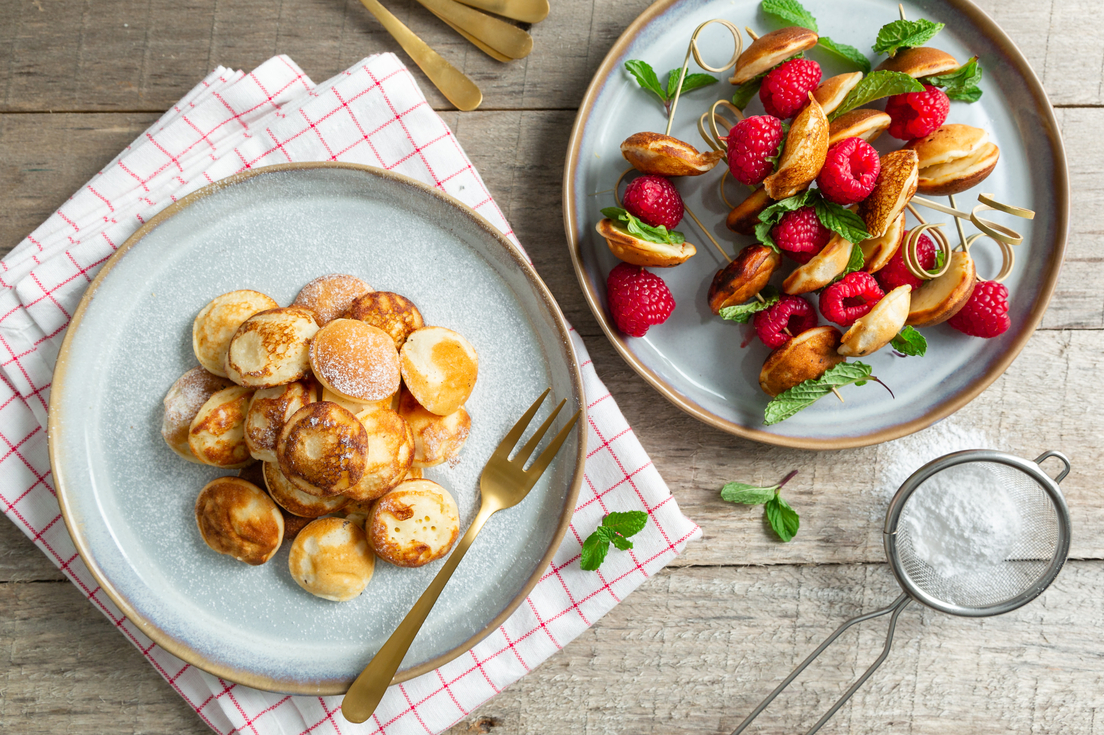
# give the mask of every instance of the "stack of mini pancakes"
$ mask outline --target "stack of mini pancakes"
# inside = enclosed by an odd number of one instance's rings
[[[200,365],[180,376],[165,395],[162,434],[169,447],[186,460],[241,472],[206,484],[194,506],[200,533],[210,548],[251,565],[267,563],[286,539],[292,542],[288,563],[293,577],[308,593],[341,602],[359,596],[372,577],[376,555],[398,566],[419,567],[447,554],[459,536],[459,513],[453,496],[437,483],[422,478],[422,469],[454,459],[463,447],[472,423],[464,405],[477,380],[478,356],[463,336],[443,327],[427,326],[415,304],[400,294],[376,291],[356,276],[332,273],[309,282],[287,308],[258,291],[238,290],[217,297],[198,313],[193,325],[193,350]]]

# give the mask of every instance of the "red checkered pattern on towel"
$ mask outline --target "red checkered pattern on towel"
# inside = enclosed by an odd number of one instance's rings
[[[701,531],[685,518],[591,364],[581,340],[573,334],[583,373],[588,404],[588,455],[585,480],[570,528],[552,563],[526,601],[503,625],[464,655],[434,671],[390,689],[372,719],[362,725],[350,725],[339,713],[340,697],[279,696],[224,681],[192,667],[153,644],[107,598],[79,557],[62,521],[52,482],[44,428],[53,363],[70,317],[95,272],[140,225],[170,203],[204,185],[244,169],[292,161],[340,160],[377,166],[409,175],[446,191],[478,211],[516,243],[511,229],[450,130],[428,105],[410,74],[392,54],[371,57],[316,87],[288,57],[275,57],[248,74],[218,68],[91,180],[0,264],[0,507],[124,634],[212,729],[220,733],[441,733],[568,643],[672,559]],[[580,545],[606,512],[635,509],[647,511],[651,519],[628,553],[611,554],[598,573],[579,570]]]

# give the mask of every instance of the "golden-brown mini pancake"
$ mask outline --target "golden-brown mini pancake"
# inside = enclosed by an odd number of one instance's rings
[[[371,500],[381,496],[404,479],[412,464],[415,452],[415,439],[410,427],[400,414],[388,408],[372,406],[357,414],[369,437],[369,450],[365,473],[358,483],[343,493],[357,501]]]
[[[241,468],[253,462],[244,435],[245,418],[253,393],[252,389],[239,386],[232,386],[212,394],[197,413],[189,428],[188,441],[190,450],[201,463],[224,468]]]
[[[224,362],[231,339],[244,321],[258,312],[278,307],[278,303],[266,295],[252,290],[238,290],[219,296],[206,305],[196,317],[193,323],[193,349],[196,357],[202,366],[215,375],[226,377]]]
[[[333,320],[342,317],[357,298],[372,291],[372,287],[362,280],[354,276],[345,274],[329,274],[315,279],[304,286],[297,296],[292,305],[309,309],[314,315],[319,325],[323,326]]]
[[[404,388],[400,394],[398,413],[406,420],[414,435],[415,448],[412,466],[417,469],[439,465],[455,457],[461,450],[470,432],[471,420],[465,409],[461,408],[446,416],[440,416],[427,410]]]
[[[311,522],[297,536],[291,547],[289,555],[289,569],[293,578],[305,590],[313,595],[337,602],[347,601],[357,597],[365,588],[373,575],[375,559],[361,527],[354,522],[340,518],[322,518]]]
[[[192,462],[201,463],[189,448],[189,430],[193,420],[206,401],[215,393],[234,384],[229,380],[213,374],[202,367],[195,367],[188,371],[175,381],[163,400],[164,412],[161,432],[164,439],[172,450],[185,459]]]
[[[280,510],[264,491],[252,483],[237,477],[223,477],[208,483],[197,498],[195,509],[197,523],[200,533],[207,545],[218,553],[225,554],[251,565],[262,565],[276,553],[283,539],[284,523]]]
[[[338,319],[320,329],[311,342],[309,353],[310,365],[316,377],[324,387],[348,399],[361,402],[373,402],[387,399],[397,391],[400,379],[399,356],[392,339],[387,333],[362,321],[350,319]]]
[[[448,415],[458,410],[467,400],[475,386],[478,372],[478,357],[474,348],[462,335],[442,327],[426,327],[411,334],[401,350],[401,366],[404,385],[423,407],[439,415]]]
[[[280,470],[276,462],[264,462],[262,468],[265,486],[273,500],[285,510],[294,515],[307,518],[315,518],[339,511],[352,501],[344,495],[321,497],[309,494],[300,490],[287,479]]]
[[[342,494],[361,480],[367,464],[368,437],[362,424],[351,412],[332,402],[320,401],[306,405],[291,416],[285,424],[278,439],[276,452],[280,470],[297,487],[307,493],[322,496]]]
[[[457,539],[459,532],[459,516],[456,504],[450,493],[438,484],[428,480],[412,480],[401,484],[376,501],[366,522],[366,531],[370,545],[381,558],[399,566],[410,567],[422,566],[446,555]]]
[[[363,321],[384,331],[393,338],[397,350],[401,348],[408,335],[415,330],[425,326],[424,320],[416,305],[410,299],[395,293],[378,291],[365,294],[354,301],[345,316],[348,318]]]
[[[398,391],[392,396],[386,398],[380,401],[369,402],[355,401],[323,387],[322,390],[321,400],[329,401],[337,404],[348,410],[353,414],[357,414],[365,410],[378,407],[385,408],[393,408],[397,405]]]
[[[301,307],[286,307],[267,310],[254,315],[243,322],[231,340],[226,359],[226,375],[236,383],[254,388],[268,388],[301,380],[309,374],[309,345],[318,329],[313,313]]]
[[[318,400],[317,386],[312,382],[298,381],[282,386],[262,389],[255,392],[249,406],[245,426],[245,438],[251,454],[255,459],[267,462],[276,462],[276,445],[280,431],[288,418],[302,407]]]

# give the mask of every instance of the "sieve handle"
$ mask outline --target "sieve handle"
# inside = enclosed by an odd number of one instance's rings
[[[897,619],[899,615],[911,601],[910,597],[903,593],[889,606],[863,615],[857,616],[843,623],[755,708],[731,734],[738,735],[744,731],[760,713],[832,643],[846,630],[856,624],[892,613],[890,620],[885,644],[880,656],[805,735],[813,735],[837,712],[887,658],[893,641]]]
[[[1043,461],[1049,458],[1058,458],[1064,465],[1064,470],[1060,472],[1058,476],[1052,479],[1058,484],[1067,476],[1071,469],[1071,464],[1068,458],[1063,453],[1053,450],[1051,450],[1044,453],[1034,460],[1035,463],[1041,465]]]

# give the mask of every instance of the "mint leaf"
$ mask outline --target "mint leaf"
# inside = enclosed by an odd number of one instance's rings
[[[773,398],[767,405],[764,412],[764,423],[769,426],[791,417],[832,392],[832,388],[838,388],[850,384],[863,385],[871,379],[872,367],[860,362],[848,363],[844,362],[836,365],[824,373],[820,378],[807,380]]]
[[[798,515],[780,495],[765,503],[765,513],[771,527],[783,542],[788,542],[797,534],[800,524]]]
[[[685,242],[685,236],[679,231],[668,231],[665,226],[655,227],[648,225],[621,208],[615,207],[608,207],[601,210],[602,214],[613,221],[614,226],[642,240],[660,244],[671,244],[678,245]]]
[[[684,94],[699,88],[708,86],[717,83],[719,80],[711,75],[702,73],[687,73],[682,86],[682,93]],[[679,76],[681,73],[681,67],[669,71],[668,74],[666,90],[666,97],[669,99],[674,99]]]
[[[872,48],[876,54],[886,54],[892,57],[900,48],[921,46],[935,36],[938,32],[944,28],[944,24],[931,22],[925,19],[920,19],[915,21],[903,20],[894,21],[882,27],[878,32],[876,41]]]
[[[881,98],[894,95],[913,92],[923,92],[923,86],[919,81],[904,73],[884,70],[873,72],[863,78],[848,94],[840,105],[829,115],[829,120],[834,120],[844,113],[862,106]]]
[[[805,206],[813,194],[813,190],[808,189],[803,192],[776,202],[765,209],[759,215],[760,222],[755,227],[756,238],[763,244],[777,252],[780,250],[770,236],[770,231],[773,226],[778,223],[786,212],[797,210]]]
[[[927,272],[931,274],[937,273],[943,266],[945,262],[945,255],[943,249],[937,249],[935,255],[935,263],[933,268]]]
[[[865,74],[870,74],[872,66],[870,62],[861,51],[852,46],[836,42],[825,36],[820,36],[818,40],[818,45],[831,53],[852,63]]]
[[[738,86],[732,98],[733,105],[742,111],[758,93],[765,74],[763,74]]]
[[[927,344],[926,340],[923,335],[911,326],[905,326],[891,341],[891,345],[893,349],[902,354],[908,356],[918,356],[922,357],[926,354]]]
[[[580,562],[580,568],[584,570],[591,571],[597,570],[605,559],[609,549],[609,541],[603,538],[596,532],[588,537],[584,542],[582,548]]]
[[[612,542],[619,550],[626,551],[633,548],[633,543],[623,536],[615,536],[612,538]]]
[[[602,520],[602,527],[609,529],[625,537],[633,536],[644,528],[648,519],[648,514],[643,511],[628,511],[626,512],[611,512]]]
[[[870,238],[871,234],[866,229],[864,220],[854,212],[836,203],[827,201],[822,197],[818,197],[815,202],[815,210],[818,218],[823,225],[850,242],[856,244]]]
[[[981,98],[982,92],[978,86],[982,76],[982,69],[975,56],[957,70],[941,75],[935,75],[924,78],[922,82],[942,88],[950,99],[968,102],[974,102]]]
[[[779,291],[768,284],[760,293],[762,301],[755,299],[744,304],[725,307],[720,310],[719,314],[723,319],[741,323],[748,323],[755,314],[772,306],[780,300]]]
[[[858,245],[853,243],[848,263],[840,277],[844,277],[848,274],[862,270],[865,264],[865,259],[862,249]]]
[[[762,11],[790,25],[800,26],[819,33],[818,25],[814,17],[796,0],[762,0],[760,7]]]
[[[652,93],[658,98],[660,102],[666,105],[668,98],[660,84],[657,75],[650,65],[641,60],[629,60],[625,62],[624,67],[633,75],[640,86],[647,91]]]
[[[738,482],[729,482],[721,489],[721,498],[726,501],[739,504],[756,505],[763,504],[774,498],[779,486],[775,485],[767,487],[750,485]]]
[[[593,532],[601,539],[607,541],[611,541],[619,535],[614,529],[601,525]]]

